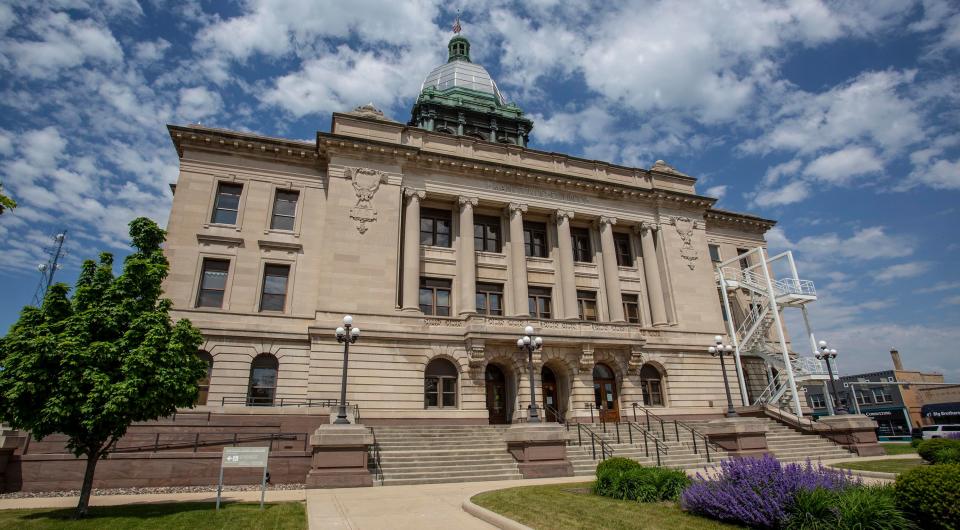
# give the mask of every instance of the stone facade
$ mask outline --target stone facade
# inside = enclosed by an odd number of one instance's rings
[[[427,422],[483,423],[488,421],[485,368],[495,363],[505,376],[507,419],[523,417],[529,397],[526,363],[514,343],[526,324],[533,325],[547,344],[534,364],[549,367],[557,379],[555,406],[564,415],[587,416],[594,401],[593,368],[602,362],[616,375],[615,404],[626,415],[634,402],[643,404],[640,368],[651,365],[660,376],[661,398],[647,397],[669,414],[720,412],[725,402],[718,361],[705,353],[713,336],[726,334],[708,244],[717,244],[724,255],[764,245],[763,234],[774,222],[710,208],[716,200],[695,194],[695,180],[660,162],[647,171],[405,126],[361,112],[334,115],[330,133],[318,133],[316,142],[291,141],[200,127],[168,127],[182,164],[169,221],[166,251],[172,265],[165,292],[174,301],[175,318],[188,318],[202,330],[213,362],[206,406],[213,407],[249,395],[252,362],[260,355],[274,356],[278,367],[274,400],[337,399],[343,352],[332,333],[343,314],[352,314],[364,335],[352,348],[347,401],[360,406],[365,423]],[[425,407],[424,371],[436,357],[452,362],[458,373],[453,406]],[[198,307],[205,259],[227,262],[221,307]],[[421,277],[449,282],[449,317],[422,313],[418,300]],[[265,269],[272,265],[289,266],[282,311],[261,311]],[[420,245],[420,211],[448,212],[449,244]],[[213,223],[220,185],[240,185],[234,223]],[[271,229],[278,190],[298,193],[292,229]],[[478,314],[474,299],[477,284],[494,284],[501,292],[502,315]],[[474,220],[498,220],[498,251],[474,248]],[[523,223],[536,222],[546,229],[545,256],[526,255]],[[530,286],[548,290],[552,299],[550,318],[530,318],[527,299]],[[579,318],[578,290],[595,298],[596,321]],[[637,322],[626,322],[624,296],[637,298]],[[574,260],[571,232],[587,236]],[[629,255],[618,264],[616,244]],[[760,392],[767,381],[749,382]]]

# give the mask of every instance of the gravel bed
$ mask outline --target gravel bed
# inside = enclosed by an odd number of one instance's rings
[[[139,487],[125,488],[93,489],[92,496],[158,494],[216,492],[216,486],[185,486],[183,487]],[[54,497],[75,497],[80,495],[80,490],[62,490],[56,491],[19,492],[0,494],[0,499],[12,499]],[[267,486],[267,491],[294,490],[305,489],[305,484],[295,483],[297,484],[280,484]],[[250,491],[260,491],[260,485],[233,485],[223,487],[223,492]]]

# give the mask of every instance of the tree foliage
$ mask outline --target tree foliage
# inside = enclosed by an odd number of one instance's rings
[[[0,184],[0,215],[7,209],[13,210],[12,209],[16,208],[17,204],[15,200],[10,197],[6,196],[3,192],[2,188],[2,184]]]
[[[59,432],[69,437],[68,448],[77,456],[87,456],[87,467],[77,515],[85,515],[96,462],[108,453],[132,422],[151,420],[174,413],[177,407],[192,407],[198,392],[197,381],[205,375],[206,366],[196,355],[202,337],[186,318],[173,324],[169,316],[171,300],[161,298],[163,281],[168,271],[168,263],[161,249],[165,234],[153,221],[140,217],[129,224],[134,252],[125,259],[121,275],[114,277],[112,254],[101,253],[98,262],[87,260],[83,264],[71,298],[63,283],[51,286],[40,308],[25,306],[18,320],[0,341],[0,418],[15,428],[28,430],[37,439]]]

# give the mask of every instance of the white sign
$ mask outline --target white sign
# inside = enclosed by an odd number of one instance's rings
[[[217,491],[216,509],[219,510],[221,502],[221,492],[222,494],[224,468],[262,468],[263,472],[261,486],[261,494],[260,509],[263,509],[264,502],[268,460],[270,447],[224,447],[222,455],[221,466]]]

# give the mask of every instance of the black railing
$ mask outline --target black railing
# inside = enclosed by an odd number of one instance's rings
[[[695,455],[703,451],[708,463],[712,463],[711,449],[714,453],[722,452],[722,448],[715,443],[710,441],[708,437],[693,426],[675,419],[665,420],[637,403],[632,403],[634,422],[646,425],[646,430],[654,434],[659,431],[660,436],[663,441],[668,441],[668,434],[672,434],[677,443],[685,443],[688,434]],[[640,417],[636,414],[639,408],[642,412]],[[683,430],[683,436],[680,435]]]
[[[560,413],[557,409],[550,405],[544,403],[543,407],[544,415],[544,419],[545,421],[548,414],[552,414],[554,417],[556,422],[561,424],[565,424],[566,420],[563,414]]]
[[[768,403],[764,405],[763,410],[766,415],[776,420],[802,431],[823,436],[823,430],[828,432],[827,437],[832,441],[841,445],[850,446],[854,446],[857,442],[856,437],[849,432],[838,431],[827,423],[817,421],[801,417],[797,417],[793,412],[786,412],[781,402],[777,402],[776,410],[772,410],[773,405]]]
[[[383,484],[383,480],[384,478],[381,463],[380,447],[376,437],[375,430],[371,428],[370,431],[373,436],[373,444],[369,447],[368,454],[368,467],[373,467],[374,480],[379,480],[381,485]]]
[[[633,435],[634,431],[638,432],[643,439],[644,444],[645,456],[650,459],[649,445],[651,441],[653,442],[656,461],[659,468],[662,464],[661,456],[668,456],[668,447],[655,436],[642,427],[641,425],[634,422],[626,421],[627,428],[630,444],[634,446],[634,439]],[[619,428],[620,422],[617,423]]]
[[[118,443],[131,440],[122,438],[115,443],[110,453],[132,453],[148,451],[152,452],[167,451],[181,449],[191,449],[196,453],[201,447],[222,446],[236,446],[262,442],[269,442],[269,446],[273,450],[275,442],[279,451],[279,441],[296,441],[303,440],[303,451],[309,451],[309,433],[205,433],[201,440],[201,433],[194,433],[193,440],[184,440],[183,434],[162,433],[155,433],[152,442],[139,445],[130,445],[117,447]],[[161,436],[172,436],[179,439],[161,443]]]
[[[591,445],[591,453],[593,461],[597,459],[597,446],[599,445],[600,449],[601,459],[604,460],[609,457],[613,456],[614,451],[612,447],[608,444],[590,428],[578,422],[576,424],[578,439],[578,445],[582,447],[584,434],[585,432]],[[567,430],[570,431],[570,424],[566,423]]]
[[[333,407],[339,405],[339,400],[335,399],[291,398],[285,397],[272,397],[274,398],[239,395],[232,395],[230,396],[223,396],[221,400],[221,406],[230,405],[258,406],[267,407],[285,407],[289,406],[298,407]],[[349,402],[345,403],[349,406]]]

